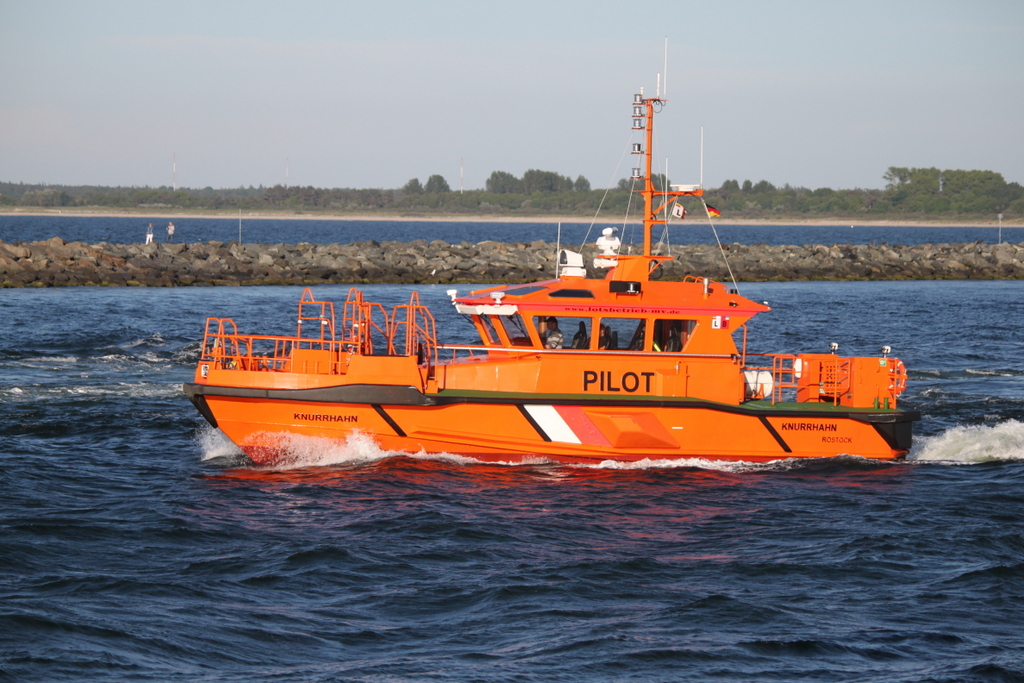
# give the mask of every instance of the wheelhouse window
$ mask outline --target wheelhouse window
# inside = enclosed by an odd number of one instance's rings
[[[590,317],[546,316],[534,316],[533,321],[536,327],[540,339],[545,347],[551,349],[589,349],[591,345],[591,332],[593,321]]]
[[[519,312],[512,315],[507,315],[496,316],[500,322],[511,346],[522,346],[529,347],[533,345],[523,319]]]
[[[653,350],[668,353],[681,352],[685,347],[696,325],[696,321],[688,320],[659,319],[654,321],[654,331]]]
[[[646,344],[646,320],[641,318],[601,318],[598,339],[598,349],[606,350],[644,351]]]
[[[482,340],[485,345],[497,345],[501,343],[493,322],[492,316],[480,315],[478,318],[477,328],[481,335]]]

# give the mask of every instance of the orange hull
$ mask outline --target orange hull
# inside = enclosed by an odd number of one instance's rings
[[[624,405],[600,400],[544,402],[542,396],[526,399],[495,397],[485,401],[454,402],[428,406],[313,402],[246,398],[198,393],[204,414],[257,463],[270,464],[284,457],[290,435],[343,440],[356,431],[371,435],[383,449],[406,452],[455,453],[490,462],[519,462],[540,458],[565,463],[584,463],[695,458],[757,462],[789,458],[815,458],[848,454],[877,459],[899,459],[909,451],[910,421],[896,422],[894,416],[831,409],[811,410],[794,406],[733,407],[698,401],[653,401],[646,405]],[[188,385],[191,392],[210,391],[197,385]]]

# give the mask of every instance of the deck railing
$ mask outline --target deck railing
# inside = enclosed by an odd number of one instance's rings
[[[340,374],[343,370],[340,366],[341,353],[417,356],[418,364],[428,366],[430,375],[438,360],[435,320],[427,308],[420,304],[417,292],[412,294],[409,304],[396,305],[390,316],[381,304],[364,301],[359,290],[352,288],[344,305],[340,336],[336,335],[335,317],[333,302],[316,301],[308,287],[300,298],[295,336],[239,334],[235,322],[227,318],[207,318],[202,349],[202,360],[216,364],[217,368],[256,371],[303,371],[294,364],[304,351],[328,351],[331,355],[325,366],[328,374]],[[320,361],[303,360],[304,363],[315,362],[319,368]]]
[[[795,354],[744,354],[743,372],[771,372],[770,390],[755,398],[770,398],[772,403],[801,401],[808,400],[832,402],[835,406],[840,403],[842,395],[850,390],[851,366],[850,359],[833,356],[823,359],[819,357],[813,360],[814,367],[806,360]],[[813,394],[808,390],[813,387],[817,389]],[[757,363],[756,359],[762,359],[762,363]],[[803,396],[803,391],[807,391],[807,396]],[[811,381],[812,374],[816,381]]]

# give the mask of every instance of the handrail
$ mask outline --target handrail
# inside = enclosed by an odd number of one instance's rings
[[[409,304],[397,305],[393,309],[389,336],[391,345],[394,349],[398,341],[399,333],[404,331],[404,355],[416,355],[419,364],[425,364],[429,367],[428,376],[432,377],[434,368],[438,361],[435,319],[428,308],[420,304],[418,292],[411,292]]]
[[[319,339],[326,340],[325,332],[329,333],[330,340],[335,340],[335,318],[333,302],[316,301],[310,288],[304,288],[298,305],[297,328],[296,337],[302,337],[302,326],[304,321],[317,321],[319,330]],[[319,306],[319,314],[312,316],[304,315],[304,307]]]
[[[270,335],[239,335],[234,321],[230,319],[208,318],[206,325],[200,360],[214,363],[227,369],[290,371],[294,350],[319,350],[340,353],[343,344],[339,341],[309,337]],[[266,352],[259,352],[260,347],[266,348]]]
[[[386,353],[394,354],[391,319],[381,304],[365,302],[361,291],[356,288],[350,288],[343,310],[342,329],[342,341],[358,353],[371,356],[374,352],[373,334],[375,330],[386,341]],[[383,323],[378,322],[377,318],[383,318]]]

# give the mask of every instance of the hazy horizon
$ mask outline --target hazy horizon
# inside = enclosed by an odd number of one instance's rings
[[[351,3],[187,2],[157,7],[124,2],[0,2],[5,20],[0,27],[0,179],[13,183],[153,187],[172,186],[172,158],[177,157],[177,186],[195,189],[278,185],[391,189],[440,173],[458,191],[462,160],[465,189],[480,189],[495,169],[519,175],[531,167],[589,179],[595,189],[610,186],[629,174],[630,106],[634,91],[655,92],[668,36],[668,103],[657,122],[655,156],[677,183],[699,181],[700,126],[704,126],[704,184],[716,188],[726,179],[842,189],[884,187],[883,175],[889,166],[996,171],[1009,181],[1024,182],[1024,69],[1024,4],[1007,1],[970,2],[674,2],[645,19],[621,2],[529,2],[491,6],[468,2],[392,3],[372,7]]]

